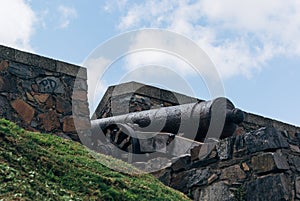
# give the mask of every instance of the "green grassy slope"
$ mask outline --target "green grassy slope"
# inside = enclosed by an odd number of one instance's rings
[[[21,129],[13,123],[2,119],[0,121],[0,201],[9,200],[113,200],[189,200],[186,196],[176,191],[166,187],[157,180],[149,175],[129,175],[113,171],[102,164],[113,165],[117,164],[126,168],[133,168],[121,161],[96,153],[99,163],[81,144],[50,135],[30,132]]]

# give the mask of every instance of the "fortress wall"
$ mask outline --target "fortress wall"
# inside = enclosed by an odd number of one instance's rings
[[[27,130],[44,132],[45,133],[50,133],[72,139],[72,140],[79,141],[78,133],[89,128],[89,114],[87,98],[87,73],[85,68],[60,61],[21,51],[0,45],[0,117],[5,118],[14,122]],[[74,118],[78,126],[77,131],[74,123]]]

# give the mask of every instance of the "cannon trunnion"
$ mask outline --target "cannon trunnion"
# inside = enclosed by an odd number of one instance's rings
[[[139,139],[146,139],[154,136],[159,133],[169,133],[169,141],[172,141],[173,135],[179,135],[182,137],[201,142],[205,142],[205,139],[210,138],[222,139],[233,135],[238,124],[242,122],[244,118],[244,113],[239,109],[235,108],[232,102],[225,98],[221,97],[213,100],[168,107],[162,107],[162,108],[130,113],[123,115],[116,116],[94,120],[91,122],[93,135],[97,135],[100,139],[102,141],[108,138],[121,149],[133,153],[140,153],[141,151]]]

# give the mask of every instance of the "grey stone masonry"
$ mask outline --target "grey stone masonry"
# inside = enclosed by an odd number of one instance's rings
[[[0,45],[0,118],[5,118],[16,123],[27,130],[44,132],[45,133],[50,133],[77,141],[80,141],[80,135],[89,130],[90,126],[89,112],[87,98],[87,73],[86,68],[48,58],[34,54],[25,52]]]

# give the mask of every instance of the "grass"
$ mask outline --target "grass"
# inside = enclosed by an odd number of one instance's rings
[[[117,172],[112,170],[108,167],[115,165],[134,170],[134,168],[123,162],[104,155],[89,152],[85,147],[78,143],[48,134],[44,134],[29,132],[6,120],[0,118],[0,201],[9,200],[106,200],[190,200],[185,195],[165,186],[156,179],[149,175],[145,174],[134,175]]]

